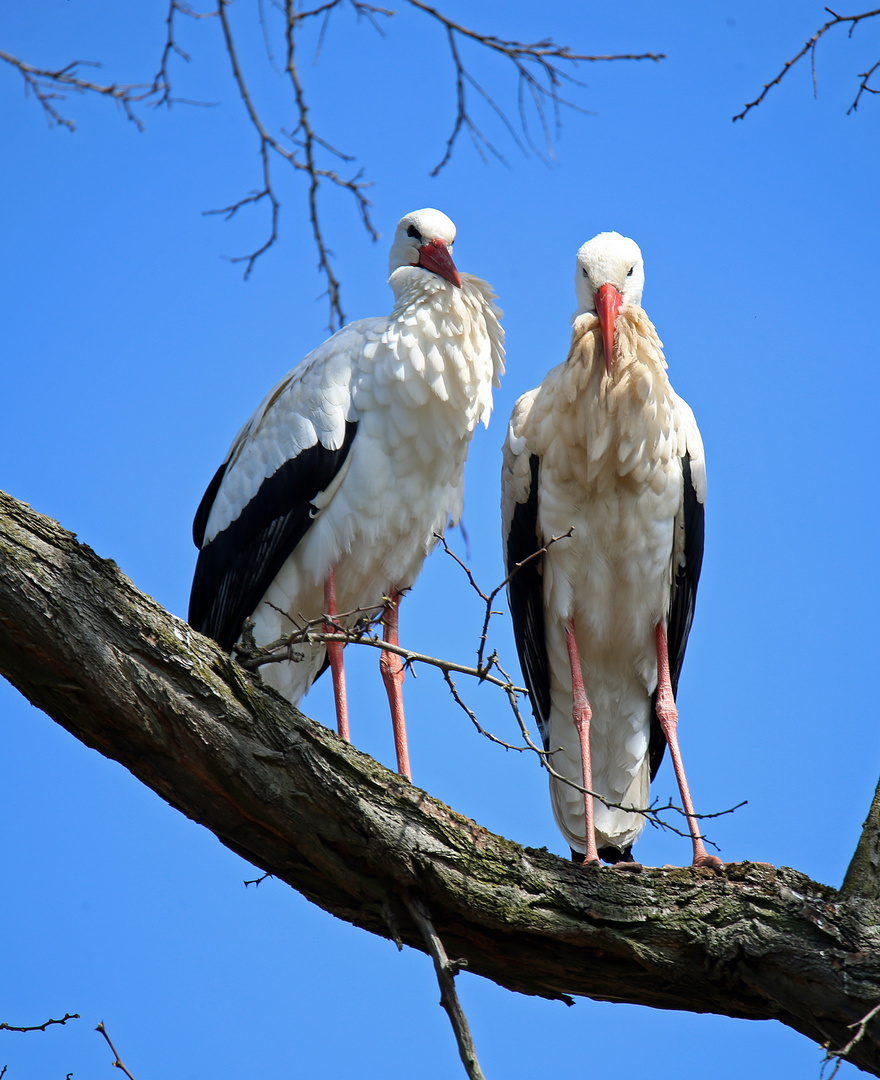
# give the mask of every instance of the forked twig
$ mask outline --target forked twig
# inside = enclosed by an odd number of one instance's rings
[[[83,77],[81,68],[101,68],[101,63],[77,59],[57,69],[42,68],[31,65],[8,53],[0,51],[0,59],[19,71],[23,79],[26,93],[32,93],[42,108],[50,127],[62,127],[72,132],[76,129],[75,121],[61,114],[59,104],[71,93],[96,95],[112,101],[122,109],[127,119],[142,131],[145,125],[135,110],[137,104],[149,107],[168,106],[174,103],[207,106],[211,103],[173,97],[169,72],[169,61],[173,53],[187,62],[190,57],[177,45],[174,34],[174,19],[177,12],[195,20],[209,16],[196,11],[184,0],[170,0],[166,20],[166,37],[157,72],[150,83],[105,84]]]
[[[135,1078],[122,1061],[117,1051],[106,1030],[103,1022],[100,1022],[95,1030],[99,1032],[105,1039],[114,1056],[113,1066],[119,1069],[131,1080],[135,1080]]]
[[[581,62],[662,60],[666,54],[653,53],[631,54],[594,54],[578,53],[550,39],[530,42],[503,39],[495,35],[481,33],[453,20],[423,0],[406,0],[410,5],[438,22],[444,28],[455,73],[457,106],[456,117],[441,160],[430,174],[435,177],[450,160],[456,142],[462,131],[467,131],[477,151],[485,162],[487,152],[504,162],[502,155],[476,125],[467,105],[466,86],[470,85],[483,99],[504,125],[520,150],[525,153],[527,145],[542,158],[552,157],[552,135],[546,109],[552,110],[556,131],[560,126],[560,108],[565,107],[581,112],[587,111],[561,95],[561,86],[567,84],[581,87],[585,85],[570,73]],[[458,39],[475,43],[492,54],[502,57],[512,65],[517,77],[520,127],[525,141],[521,141],[505,113],[466,68],[458,46]],[[544,136],[545,150],[540,152],[531,137],[525,105],[526,97],[530,98]]]
[[[880,1003],[878,1003],[861,1020],[847,1026],[851,1030],[856,1029],[855,1033],[848,1043],[842,1049],[835,1051],[826,1048],[826,1056],[823,1060],[820,1072],[820,1080],[824,1080],[825,1069],[833,1061],[835,1065],[826,1080],[833,1080],[840,1068],[841,1063],[863,1037],[866,1033],[868,1025],[880,1012]]]
[[[779,85],[788,72],[808,53],[810,53],[814,95],[817,91],[817,85],[815,65],[815,53],[818,42],[834,26],[850,23],[847,37],[851,37],[856,26],[860,21],[880,15],[880,8],[849,16],[840,16],[827,6],[825,10],[832,16],[804,45],[792,58],[785,62],[782,69],[773,80],[763,85],[762,91],[756,99],[746,104],[742,111],[732,118],[734,122],[744,119],[747,114],[762,102],[772,87]],[[880,94],[880,89],[870,87],[868,83],[872,75],[880,66],[880,59],[867,72],[859,74],[861,81],[855,99],[847,111],[847,115],[856,110],[863,93]]]
[[[275,876],[269,872],[266,872],[258,878],[243,881],[246,888],[253,884],[257,888],[261,883],[267,879]]]
[[[419,898],[404,893],[403,900],[423,938],[432,958],[441,994],[440,1003],[447,1013],[455,1035],[461,1059],[469,1080],[485,1080],[477,1056],[466,1015],[462,1007],[455,988],[454,978],[466,963],[463,959],[451,962],[433,925],[426,907]]]

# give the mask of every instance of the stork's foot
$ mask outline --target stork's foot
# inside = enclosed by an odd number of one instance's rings
[[[632,846],[630,845],[623,849],[612,846],[607,846],[597,850],[601,859],[610,864],[613,869],[637,873],[643,871],[643,865],[632,859]]]
[[[588,859],[586,854],[571,848],[571,861],[587,868],[600,867],[602,866],[601,860],[597,857]]]
[[[723,869],[724,863],[719,857],[704,853],[694,858],[693,865],[696,868],[708,868],[718,870]]]

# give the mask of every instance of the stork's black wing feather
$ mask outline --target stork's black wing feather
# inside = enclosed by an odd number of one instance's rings
[[[542,565],[544,556],[537,556],[524,564],[514,573],[507,586],[508,596],[519,660],[530,694],[532,709],[546,749],[548,749],[550,702],[550,677],[545,632]],[[527,501],[515,506],[506,543],[506,552],[508,573],[544,546],[538,531],[538,496],[539,458],[533,454],[529,460],[531,479]]]
[[[677,569],[674,577],[667,629],[670,675],[673,694],[677,697],[678,684],[694,612],[697,589],[702,563],[704,542],[705,508],[698,500],[691,473],[691,459],[688,453],[682,458],[684,535],[684,566]],[[650,744],[651,780],[655,776],[662,760],[666,744],[656,713],[656,690],[652,702],[652,724]]]
[[[200,549],[191,592],[188,620],[194,629],[211,637],[229,652],[239,638],[244,621],[251,616],[274,578],[307,531],[313,520],[313,499],[330,485],[349,453],[357,428],[357,421],[346,421],[343,443],[338,449],[327,449],[319,442],[286,462],[271,476],[264,480],[255,494],[236,519]],[[226,472],[225,464],[213,478],[196,513],[192,532],[198,547],[202,543],[209,514]]]
[[[204,536],[208,519],[216,497],[223,479],[226,474],[228,461],[220,466],[211,481],[203,496],[195,515],[192,528],[193,540],[197,548],[201,549],[204,542]]]

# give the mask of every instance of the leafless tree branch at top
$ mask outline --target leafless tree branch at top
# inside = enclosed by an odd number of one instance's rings
[[[749,112],[761,103],[773,87],[780,84],[782,80],[795,65],[808,54],[810,55],[814,96],[817,91],[817,81],[815,65],[815,54],[818,43],[827,32],[835,27],[849,24],[847,36],[851,37],[857,25],[861,22],[880,15],[880,8],[851,15],[839,15],[830,8],[824,8],[831,17],[803,46],[793,57],[785,62],[781,70],[774,79],[764,85],[762,91],[757,98],[746,104],[741,112],[732,118],[734,122],[744,119]],[[880,87],[871,86],[870,81],[875,72],[880,68],[880,58],[866,71],[858,74],[859,82],[857,93],[847,111],[848,115],[856,111],[864,94],[880,94]]]
[[[90,61],[76,60],[58,69],[33,66],[3,51],[0,58],[20,72],[27,92],[34,95],[51,125],[75,129],[75,122],[60,110],[69,93],[95,94],[113,101],[141,131],[144,125],[136,106],[156,106],[188,101],[172,95],[171,60],[189,60],[176,35],[178,16],[219,21],[233,79],[257,137],[261,179],[255,190],[210,213],[232,218],[241,210],[263,204],[268,210],[268,227],[263,239],[249,253],[232,257],[230,261],[244,264],[244,276],[248,279],[258,259],[278,242],[282,204],[272,166],[278,160],[304,178],[311,230],[329,309],[328,328],[334,330],[345,322],[340,286],[326,232],[327,205],[324,190],[343,192],[353,199],[362,224],[373,241],[379,238],[370,216],[371,205],[366,193],[371,185],[360,168],[343,175],[338,163],[353,164],[354,158],[334,148],[331,140],[316,130],[310,116],[310,102],[297,58],[302,28],[320,22],[317,55],[321,53],[329,20],[334,13],[348,11],[384,36],[383,24],[396,14],[393,10],[361,0],[324,0],[309,8],[294,0],[260,0],[257,11],[269,64],[291,89],[294,120],[292,128],[274,130],[266,123],[251,88],[259,72],[244,64],[230,13],[231,0],[216,0],[213,11],[196,11],[187,0],[168,0],[164,37],[157,70],[151,82],[103,84],[86,78],[82,69],[100,66]],[[596,61],[662,59],[657,53],[603,55],[578,52],[549,38],[527,43],[477,31],[448,17],[439,8],[417,0],[406,0],[410,7],[436,24],[448,43],[456,102],[453,126],[434,176],[448,163],[460,135],[466,131],[483,160],[490,155],[504,161],[501,151],[479,124],[468,94],[472,91],[523,153],[532,151],[549,158],[562,107],[587,111],[562,95],[563,87],[581,88],[584,84],[572,75],[578,64]],[[484,58],[497,57],[512,67],[518,83],[516,124],[474,75],[462,48],[475,46]],[[283,40],[284,66],[275,63],[272,38]],[[538,119],[541,150],[530,132],[530,117]]]
[[[36,67],[4,51],[0,51],[0,58],[20,73],[23,79],[26,93],[33,94],[42,108],[50,127],[62,127],[72,132],[76,129],[75,121],[61,112],[61,104],[67,101],[69,94],[94,94],[114,102],[140,131],[144,129],[144,124],[135,106],[155,107],[177,103],[204,105],[208,103],[173,97],[168,64],[173,54],[186,61],[190,59],[187,53],[179,47],[175,39],[175,16],[181,14],[194,19],[206,18],[210,15],[197,12],[184,0],[169,0],[169,8],[165,19],[166,36],[157,71],[150,83],[100,83],[84,77],[83,68],[101,69],[102,63],[85,60],[74,60],[59,68]]]
[[[455,143],[462,131],[467,131],[478,153],[485,159],[484,150],[503,161],[501,153],[477,126],[467,103],[466,90],[468,84],[482,97],[503,123],[518,147],[525,152],[527,146],[541,156],[552,156],[553,129],[557,131],[560,125],[560,110],[563,106],[586,112],[580,106],[562,96],[562,85],[585,86],[571,72],[580,62],[660,60],[666,57],[661,53],[599,54],[579,53],[549,38],[528,43],[477,32],[449,18],[436,8],[420,0],[406,0],[410,5],[438,22],[445,31],[455,71],[457,106],[456,115],[443,157],[430,175],[436,176],[450,160]],[[519,120],[525,144],[520,138],[507,116],[466,68],[458,46],[459,40],[472,42],[510,62],[516,72],[518,83]],[[542,131],[545,148],[540,152],[529,131],[526,98],[530,98]],[[553,128],[548,122],[548,108],[554,119]]]

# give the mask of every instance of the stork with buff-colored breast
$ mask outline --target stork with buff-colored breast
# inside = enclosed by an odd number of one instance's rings
[[[394,305],[390,315],[350,323],[312,352],[273,388],[241,430],[205,493],[195,517],[193,533],[199,552],[189,607],[189,623],[231,652],[249,619],[257,646],[283,639],[304,621],[326,619],[326,626],[353,627],[365,615],[381,615],[384,642],[398,646],[398,606],[449,522],[458,522],[463,506],[463,472],[469,444],[478,422],[489,423],[493,390],[503,372],[503,337],[493,293],[486,281],[457,271],[452,254],[456,226],[439,210],[425,209],[406,214],[397,227],[388,262]],[[302,659],[269,664],[262,667],[263,680],[296,704],[328,664],[331,669],[339,734],[350,738],[342,642],[296,644]],[[391,709],[399,772],[410,777],[402,693],[404,673],[400,655],[382,649],[379,662]]]
[[[641,306],[645,264],[633,240],[613,232],[599,234],[578,251],[576,273],[577,307],[568,359],[550,371],[540,386],[522,396],[514,408],[504,449],[502,513],[509,600],[522,667],[551,768],[550,787],[554,816],[577,861],[635,866],[630,849],[644,827],[649,787],[668,744],[692,838],[694,866],[721,866],[720,860],[705,853],[678,746],[675,696],[692,617],[702,559],[706,481],[702,441],[691,408],[672,390],[658,334]]]

